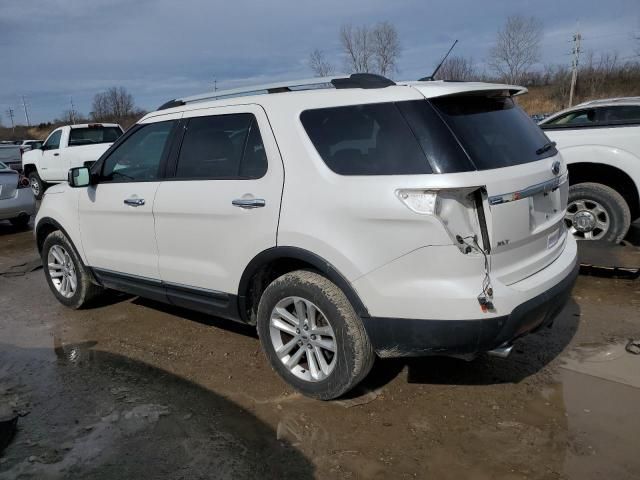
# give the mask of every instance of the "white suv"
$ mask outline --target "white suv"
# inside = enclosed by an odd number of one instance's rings
[[[36,221],[36,235],[48,283],[58,300],[75,309],[83,306],[104,287],[114,289],[256,325],[265,352],[274,369],[296,389],[314,398],[331,399],[343,394],[367,376],[375,356],[450,355],[468,358],[487,350],[505,356],[516,338],[551,322],[568,297],[577,274],[575,241],[564,226],[568,186],[565,164],[544,134],[510,98],[524,88],[484,83],[422,82],[399,84],[375,75],[356,74],[346,77],[295,82],[220,92],[168,102],[135,125],[90,168],[71,169],[68,184],[48,189]]]

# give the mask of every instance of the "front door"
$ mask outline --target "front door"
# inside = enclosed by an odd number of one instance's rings
[[[57,181],[65,180],[69,168],[68,163],[64,164],[64,158],[59,147],[63,130],[59,129],[52,132],[43,145],[42,150],[42,157],[40,163],[40,175],[43,181]]]
[[[224,298],[224,294],[235,294],[244,268],[253,257],[265,249],[275,246],[283,183],[283,168],[280,156],[264,110],[256,105],[211,108],[185,112],[183,119],[184,134],[180,150],[173,166],[174,178],[169,178],[159,186],[154,205],[160,276],[169,288],[195,287],[206,299]]]
[[[89,265],[95,269],[147,279],[159,280],[158,253],[155,238],[153,211],[153,202],[160,183],[163,163],[166,157],[170,138],[178,119],[174,117],[155,117],[152,122],[139,125],[101,164],[99,183],[88,187],[80,194],[79,211],[82,242]]]

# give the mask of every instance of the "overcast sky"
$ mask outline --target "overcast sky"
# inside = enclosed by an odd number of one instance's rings
[[[88,114],[94,94],[111,86],[124,86],[132,93],[138,106],[149,111],[169,99],[210,90],[216,77],[219,88],[291,78],[307,78],[312,76],[307,63],[309,51],[317,47],[325,50],[341,71],[343,65],[337,31],[343,23],[362,24],[388,20],[398,28],[403,49],[396,79],[415,79],[430,73],[454,39],[460,39],[454,54],[472,57],[481,69],[497,32],[510,14],[534,15],[544,22],[543,63],[569,63],[570,40],[579,20],[585,51],[617,52],[622,59],[630,59],[634,52],[633,33],[640,31],[640,0],[430,0],[268,0],[230,0],[218,2],[211,0],[0,0],[0,120],[8,126],[7,108],[15,109],[17,122],[25,124],[20,95],[25,96],[33,123],[50,120],[68,109],[71,95],[78,111]]]

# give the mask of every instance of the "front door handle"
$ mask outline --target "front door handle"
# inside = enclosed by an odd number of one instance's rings
[[[141,198],[137,198],[133,197],[135,198],[129,198],[124,200],[124,204],[131,206],[138,207],[136,206],[141,206],[145,205],[145,200]]]
[[[252,209],[256,208],[265,207],[266,203],[264,199],[236,199],[232,201],[232,205],[238,207],[245,209]]]
[[[52,155],[56,156],[59,156],[59,153],[55,153]]]

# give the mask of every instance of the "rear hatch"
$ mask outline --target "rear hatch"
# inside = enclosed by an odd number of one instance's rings
[[[449,147],[446,152],[434,151],[431,155],[432,168],[443,175],[446,184],[457,187],[479,187],[476,197],[478,205],[482,201],[480,225],[485,251],[490,254],[492,275],[503,283],[512,284],[529,276],[544,268],[559,256],[563,248],[566,235],[563,219],[567,203],[568,187],[566,168],[553,144],[524,111],[515,104],[508,91],[497,90],[466,93],[428,99],[426,103],[430,114],[421,116],[423,120],[429,116],[429,123],[436,122],[434,114],[445,123],[459,146],[459,151]],[[405,115],[421,144],[434,143],[434,138],[425,138],[416,124],[418,116]],[[451,233],[464,235],[464,231]]]

